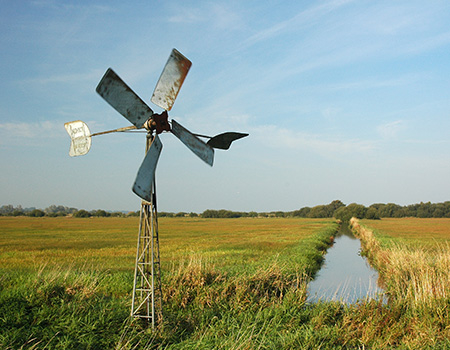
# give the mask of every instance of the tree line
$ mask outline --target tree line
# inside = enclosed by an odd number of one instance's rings
[[[315,218],[335,218],[343,221],[347,221],[352,217],[371,219],[411,217],[428,218],[450,218],[450,201],[439,203],[423,202],[416,204],[402,206],[391,203],[386,204],[380,203],[373,204],[368,207],[357,203],[353,203],[346,205],[340,200],[335,200],[330,203],[325,205],[319,205],[312,207],[304,207],[297,210],[285,212],[281,211],[263,212],[257,212],[253,211],[247,212],[234,211],[222,209],[218,210],[207,209],[202,214],[182,212],[175,213],[167,212],[162,212],[158,213],[158,217],[187,217],[220,218],[259,217],[292,217]],[[124,213],[126,212],[111,212],[99,209],[90,211],[58,205],[52,205],[45,209],[27,208],[22,208],[21,206],[3,205],[0,209],[0,216],[20,216],[41,217],[46,216],[50,217],[69,216],[84,218],[89,217],[121,217],[140,216],[140,211]]]
[[[392,203],[385,204],[381,203],[372,204],[368,207],[360,204],[354,203],[346,205],[340,200],[336,200],[326,205],[319,205],[312,207],[304,207],[300,209],[288,212],[278,211],[260,213],[252,212],[246,213],[223,210],[207,210],[201,214],[202,217],[215,218],[257,217],[292,217],[315,218],[335,218],[344,221],[349,221],[352,216],[361,219],[399,218],[404,217],[434,218],[450,218],[450,201],[439,203],[423,202],[416,204],[402,206]]]
[[[12,205],[4,205],[0,207],[0,216],[18,216],[41,217],[47,216],[48,217],[62,217],[66,216],[81,217],[103,217],[118,216],[137,215],[133,211],[132,213],[114,212],[108,212],[104,210],[98,209],[100,210],[87,211],[83,209],[80,210],[76,208],[68,207],[60,205],[52,205],[44,209],[38,209],[34,207],[28,208],[24,208],[19,204],[16,208]]]

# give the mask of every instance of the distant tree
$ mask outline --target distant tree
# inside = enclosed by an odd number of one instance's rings
[[[0,209],[0,214],[5,215],[10,215],[16,208],[15,209],[13,205],[3,205]]]
[[[447,201],[443,203],[444,217],[450,217],[450,201]]]
[[[369,208],[372,207],[378,210],[383,207],[387,205],[384,203],[374,203],[373,205],[372,203],[369,207]]]
[[[339,220],[343,222],[349,222],[352,217],[355,217],[360,219],[365,218],[366,213],[368,209],[364,206],[359,204],[353,203],[347,206],[343,207],[339,207],[334,213],[334,217]]]
[[[101,217],[106,217],[110,216],[110,213],[108,213],[104,210],[94,210],[96,211],[92,211],[91,214],[92,216]]]
[[[425,203],[421,202],[419,205],[417,212],[417,217],[422,218],[428,218],[432,217],[432,206],[430,202]]]
[[[331,217],[333,213],[328,213],[327,207],[324,205],[319,205],[312,208],[311,209],[308,214],[308,217],[313,218],[324,218]]]
[[[26,213],[22,210],[17,208],[13,210],[12,213],[11,213],[8,215],[15,216],[24,216],[25,214]]]
[[[235,218],[242,217],[244,213],[239,212],[235,212],[223,209],[219,210],[211,210],[209,209],[204,211],[201,215],[201,217],[206,218]]]
[[[292,213],[294,217],[301,217],[305,218],[308,217],[309,213],[310,213],[311,209],[310,207],[304,207],[298,210],[292,212],[294,213]]]
[[[432,217],[437,218],[445,217],[444,216],[444,212],[442,208],[436,207],[433,211]]]
[[[365,218],[368,219],[375,220],[379,220],[380,218],[376,209],[372,207],[369,207],[366,212],[365,214]]]
[[[175,214],[171,212],[160,212],[159,211],[158,216],[163,217],[169,217],[171,218],[175,216]]]
[[[46,215],[49,217],[62,217],[68,215],[66,214],[68,213],[64,212],[58,211],[60,212],[52,213],[47,213]]]
[[[366,213],[367,209],[364,205],[356,204],[357,203],[352,203],[347,206],[348,211],[349,210],[353,217],[359,218],[360,219],[364,218]]]
[[[339,207],[334,213],[334,215],[335,219],[339,220],[345,223],[349,222],[352,217],[351,214],[347,208],[348,207]]]
[[[27,214],[29,215],[27,216],[34,217],[41,217],[45,216],[45,212],[39,209],[35,209],[33,210]]]
[[[217,218],[218,216],[218,214],[216,210],[212,210],[208,209],[206,210],[200,215],[204,218]]]
[[[87,211],[83,209],[79,210],[73,213],[73,217],[80,218],[87,218],[91,216],[91,214]]]
[[[342,201],[338,200],[335,200],[333,201],[327,205],[326,206],[327,211],[328,213],[328,217],[332,217],[335,211],[341,207],[345,207],[345,205]]]
[[[392,203],[388,203],[388,204],[383,205],[378,209],[378,213],[380,217],[391,217],[389,218],[395,217],[396,214],[402,207],[396,204]]]

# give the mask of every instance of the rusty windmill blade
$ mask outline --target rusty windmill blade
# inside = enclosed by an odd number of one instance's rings
[[[192,64],[192,62],[185,57],[177,49],[173,49],[156,85],[151,100],[152,102],[167,111],[170,111],[173,105],[181,87],[187,75]]]

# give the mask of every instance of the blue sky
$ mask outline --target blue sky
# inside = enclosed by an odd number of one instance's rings
[[[208,209],[224,209],[247,211],[290,210],[327,203],[338,198],[347,204],[355,202],[366,205],[392,202],[403,205],[427,201],[438,202],[450,200],[450,2],[446,1],[228,1],[12,1],[0,0],[0,153],[2,168],[0,175],[0,203],[44,208],[53,204],[89,209],[138,210],[140,201],[131,188],[144,154],[145,134],[117,134],[94,137],[90,153],[73,159],[68,155],[70,140],[63,127],[66,121],[84,120],[93,132],[128,126],[128,122],[96,94],[95,88],[108,67],[112,67],[156,113],[162,110],[150,102],[152,92],[172,48],[176,48],[194,63],[169,115],[191,131],[211,135],[226,131],[249,132],[250,136],[237,142],[227,151],[217,150],[213,168],[204,164],[171,134],[162,134],[163,149],[156,174],[159,211],[201,211]]]

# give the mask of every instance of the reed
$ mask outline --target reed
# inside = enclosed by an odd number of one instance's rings
[[[437,243],[433,248],[401,244],[394,242],[387,247],[382,247],[372,230],[361,225],[354,217],[350,223],[363,243],[366,253],[378,269],[390,299],[401,303],[405,303],[414,308],[427,307],[431,308],[436,305],[450,300],[450,247],[448,243]]]

